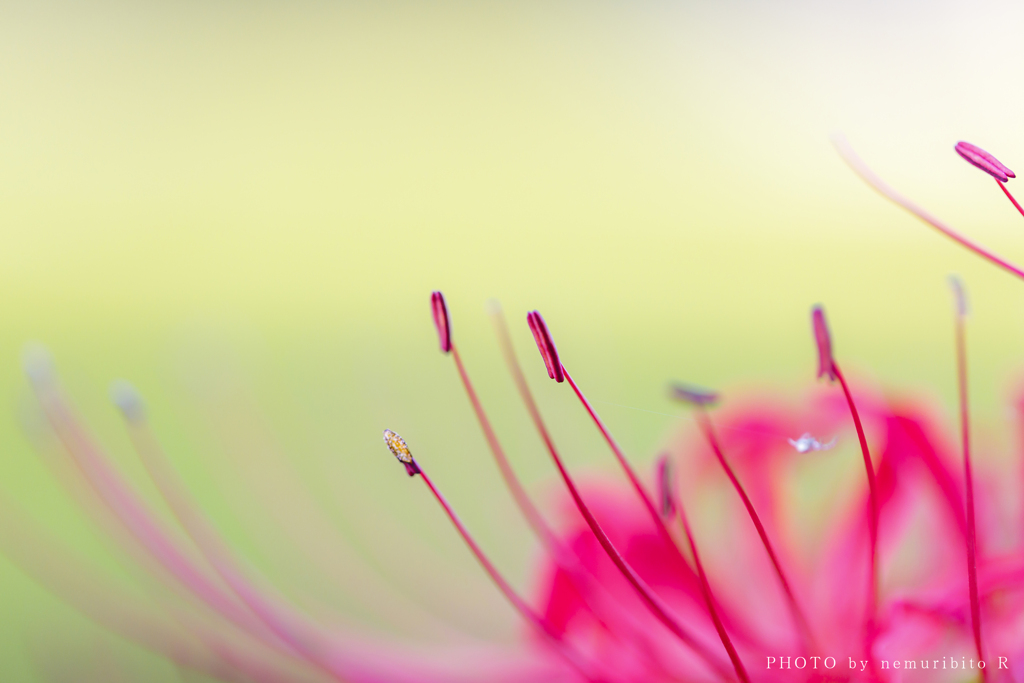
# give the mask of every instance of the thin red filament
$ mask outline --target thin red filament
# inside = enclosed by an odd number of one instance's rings
[[[1000,188],[1006,196],[1020,213],[1024,216],[1024,210],[1021,206],[1008,190],[1004,183],[996,179],[996,181]]]
[[[650,514],[666,543],[680,555],[680,559],[685,563],[662,517],[620,448],[562,363],[562,373],[574,391],[608,444]],[[717,605],[696,552],[692,552],[694,561],[700,581],[701,589],[709,613],[719,636],[741,681],[748,681],[747,675],[721,619]],[[692,538],[688,538],[692,551],[695,547]],[[559,469],[564,471],[560,464]]]
[[[518,507],[531,528],[552,555],[557,565],[566,572],[574,589],[582,603],[591,613],[599,624],[608,631],[614,633],[613,629],[588,598],[586,592],[580,584],[588,579],[578,561],[557,537],[529,496],[518,477],[512,468],[470,380],[455,344],[451,341],[449,348],[454,359],[463,385],[492,454],[498,466],[505,484],[509,489]],[[595,577],[589,576],[596,587],[600,585]],[[633,635],[642,636],[638,631]]]
[[[704,596],[715,627],[724,645],[741,681],[749,681],[748,677],[741,661],[719,617],[715,607],[709,582],[702,564],[692,532],[680,502],[680,518],[690,550],[692,554],[702,587]]]
[[[633,588],[651,612],[657,618],[675,635],[721,673],[721,666],[706,648],[693,637],[670,611],[668,606],[661,600],[620,554],[586,504],[553,445],[548,441],[549,452],[577,508],[606,553]],[[726,648],[738,676],[743,683],[750,683],[739,657],[729,643]],[[716,628],[720,628],[720,622],[716,619]]]
[[[498,466],[502,476],[516,503],[534,532],[550,548],[554,548],[558,545],[555,534],[547,524],[525,490],[512,468],[477,395],[456,347],[454,343],[450,343],[451,354],[455,362],[462,383],[487,442],[490,450]]]
[[[833,360],[832,369],[842,388],[852,417],[865,464],[869,491],[869,541],[870,545],[869,556],[869,594],[867,612],[866,654],[870,655],[870,645],[874,636],[879,584],[877,551],[879,516],[879,502],[875,472],[861,420],[847,383],[837,364]]]
[[[801,633],[809,649],[814,649],[814,639],[807,619],[797,600],[766,531],[748,495],[726,459],[709,417],[703,406],[698,406],[696,415],[700,427],[723,469],[742,501],[755,527],[778,577],[790,609],[796,627]]]
[[[955,331],[956,335],[957,370],[962,445],[964,461],[967,525],[966,543],[969,595],[973,635],[979,660],[983,660],[983,652],[979,600],[977,580],[977,558],[974,492],[970,450],[969,425],[969,412],[967,388],[967,367],[964,316],[958,312]],[[982,669],[982,679],[987,681],[987,671]]]
[[[644,504],[655,525],[666,544],[673,549],[681,562],[686,562],[652,499],[641,482],[619,446],[579,388],[563,364],[561,366],[564,376],[596,426],[609,446],[633,487]]]
[[[571,649],[540,615],[535,612],[519,595],[498,570],[479,546],[441,492],[437,489],[425,471],[420,467],[419,474],[430,491],[445,512],[465,543],[489,577],[519,614],[542,634],[551,640],[556,651],[587,680],[598,681],[586,671],[575,651]]]
[[[975,244],[952,229],[923,209],[901,195],[879,178],[859,157],[844,140],[833,141],[843,159],[858,176],[883,196],[900,206],[962,246],[994,264],[1024,280],[1024,271],[987,250]]]
[[[728,670],[723,668],[717,657],[691,635],[663,602],[623,558],[602,528],[579,493],[574,481],[565,467],[548,430],[513,350],[502,320],[497,317],[499,334],[502,344],[503,354],[521,397],[533,422],[580,513],[608,556],[631,585],[654,616],[685,644],[701,657],[715,670],[725,678],[729,677]],[[744,673],[741,677],[744,682],[748,681]],[[673,542],[672,547],[678,549]]]
[[[680,551],[663,518],[619,446],[567,370],[562,363],[561,368],[565,378],[608,444],[646,508],[664,541],[674,552],[679,562],[684,566],[688,566],[685,558]],[[710,592],[709,583],[699,582],[711,617],[717,626],[720,620],[720,612],[725,611]],[[728,634],[723,628],[719,634],[728,651],[733,645]]]

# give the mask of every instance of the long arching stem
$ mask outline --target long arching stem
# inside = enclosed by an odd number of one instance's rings
[[[876,175],[850,147],[844,139],[833,139],[834,145],[844,160],[858,176],[886,198],[900,206],[962,246],[994,264],[1024,280],[1024,270],[1006,261],[980,246],[975,244],[952,229],[926,211],[898,193]]]

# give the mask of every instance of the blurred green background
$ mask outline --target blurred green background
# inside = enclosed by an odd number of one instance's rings
[[[363,584],[344,558],[359,558],[397,592],[428,585],[427,611],[498,640],[515,637],[516,623],[426,495],[396,468],[379,439],[382,427],[398,430],[518,586],[530,586],[533,543],[502,489],[450,362],[438,352],[427,299],[435,287],[447,295],[458,345],[518,469],[533,490],[550,501],[552,476],[503,368],[484,305],[493,296],[503,303],[533,387],[576,467],[615,471],[570,391],[546,381],[523,320],[527,309],[543,311],[566,362],[635,461],[645,467],[675,421],[664,383],[679,378],[740,393],[753,386],[792,396],[811,383],[816,362],[807,317],[811,303],[826,303],[840,356],[855,376],[893,391],[927,396],[952,415],[954,384],[951,306],[945,276],[959,272],[970,290],[972,397],[984,437],[1006,454],[1017,448],[1009,407],[1022,367],[1024,288],[875,195],[841,163],[829,140],[840,131],[881,176],[929,210],[1011,260],[1024,261],[1024,223],[989,179],[954,155],[956,140],[974,141],[1015,169],[1023,161],[1024,6],[1011,2],[726,2],[712,3],[11,2],[0,5],[0,444],[0,488],[56,535],[110,570],[126,587],[137,583],[39,461],[18,421],[29,392],[18,360],[27,341],[44,343],[90,427],[148,498],[157,501],[106,398],[110,380],[127,377],[146,395],[155,427],[196,496],[237,548],[287,593],[311,608],[417,638],[416,624],[353,598]],[[3,680],[53,680],[116,660],[126,680],[177,680],[169,665],[103,632],[0,557],[0,670]]]

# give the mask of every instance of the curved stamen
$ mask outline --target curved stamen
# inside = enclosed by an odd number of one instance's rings
[[[444,496],[412,456],[404,440],[393,431],[386,429],[384,433],[384,439],[390,450],[403,465],[411,464],[442,508],[471,552],[494,583],[517,612],[543,635],[547,637],[557,652],[587,680],[596,681],[582,665],[577,654],[550,626],[512,587],[480,547]]]
[[[967,526],[966,542],[969,596],[973,635],[979,660],[983,660],[983,651],[977,575],[977,547],[973,479],[970,452],[969,419],[965,325],[967,313],[966,295],[961,281],[954,276],[950,276],[950,283],[953,290],[955,302],[955,330],[957,365],[958,398],[960,406],[961,437],[964,462]],[[982,668],[982,679],[987,681],[987,671]]]
[[[243,571],[232,552],[194,502],[163,453],[147,425],[141,400],[126,383],[120,383],[115,394],[115,399],[129,429],[129,434],[137,452],[152,480],[178,522],[222,580],[273,634],[306,660],[337,680],[357,680],[369,683],[382,683],[384,677],[354,661],[344,661],[331,651],[336,649],[327,632],[277,595],[256,585]]]
[[[52,371],[45,362],[35,358],[27,369],[41,406],[51,427],[89,484],[103,502],[150,555],[166,569],[175,580],[205,605],[228,621],[272,648],[288,651],[288,646],[267,629],[256,616],[235,600],[200,565],[193,561],[183,544],[158,518],[138,493],[111,464],[105,453],[90,438],[64,399]]]
[[[831,339],[823,308],[819,305],[812,307],[812,325],[819,353],[819,367],[818,376],[827,375],[830,380],[835,379],[839,381],[848,405],[857,434],[865,466],[869,490],[869,573],[869,594],[866,618],[865,649],[869,657],[874,635],[877,608],[879,583],[877,550],[879,517],[879,500],[875,472],[862,423],[851,392],[845,379],[833,356]]]
[[[885,197],[903,208],[962,246],[1010,273],[1024,279],[1024,270],[1006,261],[982,247],[975,244],[952,229],[923,209],[901,195],[879,178],[852,149],[842,137],[836,137],[832,140],[838,152],[847,164],[860,178]]]
[[[666,606],[620,554],[587,507],[562,461],[544,424],[520,370],[514,373],[518,386],[534,422],[578,509],[606,553],[655,616],[672,632],[721,673],[721,668],[668,610]],[[569,382],[608,442],[646,505],[665,541],[685,567],[689,567],[661,517],[621,451],[561,362],[559,360],[557,370],[548,366],[549,378],[556,379],[560,376]],[[745,670],[718,615],[715,600],[706,581],[701,579],[701,590],[710,614],[735,670],[741,681],[749,681]],[[554,345],[540,314],[534,311],[527,318],[542,355],[547,366]],[[694,555],[695,563],[700,560]]]
[[[583,564],[575,552],[566,547],[556,536],[552,535],[551,539],[554,544],[551,550],[558,564],[576,580],[586,581],[603,596],[607,598],[605,605],[613,610],[617,624],[627,624],[632,636],[642,643],[644,652],[653,657],[649,641],[642,625],[636,622],[629,610],[618,604],[618,598],[607,591],[597,576]],[[520,365],[514,351],[506,322],[500,304],[492,299],[488,307],[497,334],[504,359],[534,425],[550,453],[557,458],[553,443],[530,391]],[[587,605],[598,619],[595,610]],[[661,662],[655,662],[659,666],[663,668]]]
[[[432,305],[435,321],[439,319],[445,321],[444,326],[438,325],[443,347],[445,342],[454,360],[463,386],[472,406],[476,417],[504,481],[528,524],[550,553],[557,566],[565,573],[584,608],[588,610],[600,626],[616,637],[623,635],[620,630],[613,627],[597,608],[585,588],[596,589],[603,599],[602,604],[611,610],[616,626],[622,626],[629,631],[630,636],[642,644],[642,650],[654,666],[663,666],[652,658],[650,644],[641,627],[633,621],[625,610],[615,605],[613,596],[603,588],[598,578],[588,571],[575,554],[561,542],[530,497],[513,469],[495,432],[471,381],[457,348],[450,336],[450,319],[444,299],[440,292],[433,292]],[[447,335],[441,334],[442,328]]]

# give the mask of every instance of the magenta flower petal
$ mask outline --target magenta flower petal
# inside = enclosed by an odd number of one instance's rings
[[[970,143],[960,141],[955,145],[955,150],[960,156],[973,165],[991,175],[1001,182],[1005,182],[1010,178],[1015,178],[1015,173],[986,151]]]

